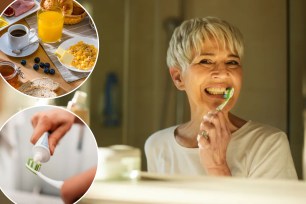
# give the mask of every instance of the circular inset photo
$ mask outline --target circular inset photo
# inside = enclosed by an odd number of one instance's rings
[[[56,98],[70,93],[78,88],[85,82],[92,72],[96,64],[99,52],[99,38],[97,29],[91,17],[84,7],[76,1],[70,0],[60,2],[51,0],[31,1],[17,0],[7,7],[0,18],[0,73],[5,81],[18,91],[26,95],[39,98]]]
[[[0,172],[1,174],[0,187],[3,192],[9,199],[15,203],[53,203],[51,204],[73,203],[79,200],[87,191],[91,185],[96,174],[98,157],[98,149],[96,141],[90,129],[79,117],[63,108],[52,106],[36,106],[19,112],[10,118],[3,126],[0,131]]]

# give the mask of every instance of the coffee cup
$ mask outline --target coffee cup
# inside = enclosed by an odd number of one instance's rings
[[[20,49],[28,45],[33,37],[35,37],[36,33],[35,29],[28,29],[27,26],[20,24],[17,24],[10,26],[8,30],[8,41],[9,45],[12,50],[19,49]]]

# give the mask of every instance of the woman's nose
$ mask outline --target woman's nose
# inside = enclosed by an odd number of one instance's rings
[[[212,71],[212,74],[213,78],[225,78],[229,76],[229,73],[226,67],[226,65],[222,64],[221,62],[220,64],[216,64],[216,65]]]

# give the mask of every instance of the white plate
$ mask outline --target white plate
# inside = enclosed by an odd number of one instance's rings
[[[22,53],[18,54],[13,53],[9,45],[8,44],[8,31],[1,36],[0,41],[1,47],[0,45],[0,50],[7,55],[13,57],[23,57],[28,56],[35,52],[38,48],[39,47],[39,43],[35,43],[31,45],[29,45],[29,47],[21,52]],[[38,37],[36,36],[32,38],[30,43],[35,41],[38,40]]]
[[[17,17],[11,16],[13,17],[7,17],[3,15],[2,15],[8,24],[7,26],[3,27],[0,28],[0,31],[15,23],[20,20],[37,11],[40,7],[39,2],[37,2],[36,0],[34,1],[35,3],[34,7],[30,10]]]
[[[84,37],[76,37],[69,39],[65,41],[61,44],[58,46],[61,47],[65,50],[69,49],[70,46],[74,45],[80,41],[82,41],[87,44],[92,45],[94,45],[98,50],[98,41],[95,39],[88,38]],[[70,66],[61,62],[59,58],[58,57],[59,62],[64,66],[70,70],[72,71],[79,72],[91,72],[93,68],[93,67],[88,70],[82,70],[72,66]]]

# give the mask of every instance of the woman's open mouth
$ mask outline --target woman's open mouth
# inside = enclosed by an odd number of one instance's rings
[[[226,90],[230,88],[228,87],[229,88],[221,87],[210,87],[205,89],[205,93],[206,93],[211,96],[220,98],[222,97],[223,99],[226,93]]]

